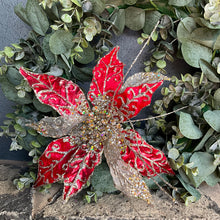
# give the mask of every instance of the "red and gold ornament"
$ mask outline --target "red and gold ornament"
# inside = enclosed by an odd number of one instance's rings
[[[142,108],[150,104],[152,95],[155,91],[163,82],[165,76],[152,73],[138,73],[129,78],[123,83],[124,78],[123,71],[123,63],[117,59],[117,55],[119,48],[115,47],[112,51],[101,59],[93,70],[93,77],[88,94],[88,99],[93,105],[92,110],[84,94],[78,86],[72,82],[63,78],[45,74],[35,74],[20,67],[20,72],[33,89],[39,101],[50,106],[56,110],[60,115],[59,117],[45,117],[38,122],[30,125],[43,135],[49,137],[58,138],[49,144],[39,159],[38,166],[38,176],[34,186],[38,187],[42,185],[56,182],[62,180],[64,184],[63,196],[66,201],[73,195],[79,192],[86,183],[92,174],[96,166],[101,163],[102,152],[104,152],[116,188],[120,190],[127,195],[141,198],[149,202],[151,196],[148,188],[142,178],[142,175],[149,178],[161,173],[174,174],[163,152],[146,143],[136,131],[132,129],[123,129],[121,123],[127,121],[138,114]]]

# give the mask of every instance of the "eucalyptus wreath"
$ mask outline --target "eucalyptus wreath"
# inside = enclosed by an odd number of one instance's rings
[[[171,166],[177,172],[175,177],[162,176],[170,183],[176,187],[177,191],[170,189],[174,198],[180,197],[184,200],[186,205],[199,199],[201,195],[197,189],[203,181],[212,187],[220,181],[220,50],[220,3],[216,0],[207,1],[203,0],[116,0],[28,0],[24,9],[20,4],[14,8],[16,15],[32,28],[27,39],[20,39],[19,43],[5,47],[0,53],[1,66],[0,71],[0,82],[2,91],[8,99],[16,103],[15,111],[6,115],[8,119],[1,127],[0,135],[10,136],[12,142],[9,150],[14,151],[25,149],[32,158],[30,170],[13,181],[19,190],[29,187],[36,179],[36,170],[38,158],[52,139],[43,137],[34,130],[25,126],[27,120],[38,120],[45,116],[56,116],[56,112],[50,107],[40,103],[27,83],[17,70],[22,66],[35,72],[64,77],[75,82],[82,81],[90,81],[92,77],[92,67],[95,61],[102,57],[114,45],[111,41],[112,35],[121,35],[126,27],[134,31],[143,31],[136,43],[148,45],[151,39],[154,45],[150,59],[145,61],[145,72],[154,71],[166,74],[165,68],[178,57],[185,60],[187,64],[194,68],[194,74],[181,75],[181,78],[172,76],[170,86],[161,88],[162,100],[156,100],[153,106],[154,112],[160,115],[149,118],[145,123],[135,122],[135,128],[147,142],[162,149],[167,153]],[[86,200],[90,202],[105,193],[111,193],[116,191],[107,165],[103,163],[95,169],[94,174],[88,183]],[[146,178],[147,185],[152,189],[158,188],[154,183]],[[48,190],[50,184],[41,189]]]

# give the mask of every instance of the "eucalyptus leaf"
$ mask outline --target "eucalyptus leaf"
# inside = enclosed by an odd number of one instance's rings
[[[45,35],[49,27],[49,22],[46,14],[39,4],[40,3],[36,0],[27,0],[26,8],[26,12],[27,18],[34,31],[43,36]]]
[[[194,30],[192,32],[190,36],[192,41],[196,42],[204,46],[211,48],[213,48],[217,38],[219,36],[220,32],[219,30],[210,30],[209,28],[203,27],[201,28],[197,28]]]
[[[72,21],[72,17],[68,14],[63,14],[61,17],[62,21],[66,23],[71,23]]]
[[[125,25],[130,29],[134,31],[136,31],[140,30],[144,27],[145,21],[145,11],[143,9],[131,6],[125,9]]]
[[[199,143],[195,148],[193,151],[197,151],[201,150],[204,146],[207,140],[213,135],[214,131],[211,127],[203,137],[201,141]]]
[[[200,67],[199,63],[201,59],[203,59],[207,61],[207,62],[211,62],[212,56],[212,50],[209,48],[192,41],[188,40],[182,43],[181,51],[185,61],[190,65],[194,67],[199,68]]]
[[[164,60],[159,60],[156,62],[156,66],[161,69],[165,68],[166,66],[166,61]]]
[[[188,5],[191,1],[192,3],[192,0],[169,0],[168,4],[171,5],[180,7]]]
[[[19,4],[15,6],[14,9],[15,14],[24,22],[29,25],[30,25],[30,21],[29,23],[27,16],[26,9],[24,8],[23,7],[21,4]]]
[[[171,148],[168,153],[168,158],[170,158],[174,160],[176,160],[179,156],[180,155],[179,151],[175,148]]]
[[[189,175],[190,179],[196,188],[197,187],[206,179],[207,175],[208,176],[214,172],[216,168],[217,167],[213,164],[214,158],[212,155],[206,152],[195,152],[190,159],[191,160],[189,161],[194,163],[194,166],[192,167],[197,167],[199,172],[197,176],[195,176],[190,173]]]
[[[202,133],[199,128],[195,125],[192,118],[190,114],[182,112],[180,113],[179,126],[180,132],[186,137],[190,139],[198,139],[202,137]]]
[[[215,172],[214,172],[205,178],[204,181],[210,186],[214,186],[218,183],[220,182],[220,178],[216,170]]]
[[[205,18],[199,17],[195,17],[194,19],[196,22],[197,23],[201,26],[206,27],[210,29],[220,29],[220,25],[212,25],[209,21],[204,19]]]
[[[158,174],[158,175],[152,178],[143,177],[143,179],[148,187],[151,189],[156,189],[160,188],[158,186],[159,183],[160,186],[166,185],[166,183],[159,177],[162,177],[165,181],[169,182],[169,181],[166,174]],[[156,181],[158,184],[155,183]]]
[[[133,5],[138,1],[136,0],[123,0],[124,3],[128,5]]]
[[[42,104],[36,97],[35,95],[33,99],[33,104],[36,109],[41,112],[46,113],[52,111],[52,108],[49,106],[45,104]]]
[[[206,121],[215,131],[220,132],[220,110],[212,110],[214,111],[209,110],[207,111],[203,114],[204,118]]]
[[[186,18],[185,18],[178,24],[177,31],[177,37],[180,42],[184,42],[182,41],[187,40],[189,39],[191,34],[197,27],[196,23],[194,19],[195,18],[188,17]]]
[[[220,49],[220,34],[217,38],[213,48],[215,50]]]
[[[74,65],[72,67],[72,73],[75,79],[76,77],[76,79],[84,82],[88,81],[91,81],[93,75],[92,70],[91,68],[85,67],[81,68],[77,67]]]
[[[161,17],[162,16],[160,12],[156,11],[146,11],[145,14],[145,23],[143,29],[144,33],[146,34],[150,34],[153,30],[158,21]]]
[[[213,104],[215,109],[220,109],[220,88],[219,88],[215,91],[213,99]]]
[[[111,20],[113,24],[117,29],[116,31],[115,29],[116,34],[122,34],[124,30],[125,24],[125,10],[123,9],[119,9],[119,11],[112,16],[111,19]]]
[[[99,191],[107,193],[111,193],[116,191],[118,190],[114,187],[114,183],[112,177],[110,173],[110,171],[106,163],[103,162],[103,163],[96,167],[92,176],[90,180],[90,181],[92,185],[95,190],[95,191]]]
[[[19,98],[17,95],[17,90],[14,86],[14,85],[10,83],[8,79],[7,80],[6,76],[0,76],[0,82],[2,91],[7,99],[8,99],[17,103],[24,105],[24,104],[28,104],[32,103],[32,99],[30,95],[26,93],[24,98]]]
[[[49,34],[45,36],[43,40],[42,48],[45,56],[49,64],[54,65],[56,63],[56,59],[55,55],[51,52],[49,44],[49,41],[52,34]]]
[[[94,60],[95,56],[93,48],[90,45],[90,43],[87,48],[83,48],[83,52],[79,52],[79,55],[81,56],[76,56],[75,60],[82,64],[87,64]]]
[[[105,9],[105,1],[103,0],[90,0],[90,2],[91,2],[93,7],[92,8],[93,13],[96,14],[100,15]]]
[[[14,67],[9,67],[7,70],[6,74],[5,74],[9,82],[16,86],[17,85],[19,85],[23,79],[23,78],[17,69],[13,68]]]
[[[199,200],[201,197],[201,195],[199,191],[190,185],[190,184],[185,182],[179,174],[176,175],[178,179],[179,179],[183,186],[190,194],[196,198],[196,200]]]
[[[200,68],[201,66],[202,71],[207,78],[212,82],[215,82],[216,83],[220,82],[220,78],[218,76],[216,69],[208,62],[204,59],[201,59],[199,63],[200,63]]]
[[[70,32],[63,30],[57,30],[59,31],[55,31],[51,36],[49,40],[49,44],[51,52],[58,55],[58,54],[62,54],[65,53],[72,48],[74,44],[73,41],[73,36]]]

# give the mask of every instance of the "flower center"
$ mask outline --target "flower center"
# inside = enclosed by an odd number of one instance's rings
[[[96,149],[100,147],[105,141],[113,136],[115,136],[121,132],[122,128],[121,124],[120,123],[120,118],[118,114],[116,109],[113,107],[111,107],[111,100],[106,96],[98,96],[94,101],[94,105],[91,112],[89,112],[85,120],[82,124],[81,128],[81,141],[86,142],[87,142],[91,149]]]

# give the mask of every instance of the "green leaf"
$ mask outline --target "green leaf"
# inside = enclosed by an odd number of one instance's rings
[[[19,85],[23,79],[23,78],[17,69],[13,68],[14,67],[9,67],[7,70],[6,74],[5,74],[9,82],[16,86],[17,85]]]
[[[205,18],[199,17],[195,17],[194,19],[196,22],[197,23],[201,26],[204,27],[206,27],[210,29],[220,29],[220,25],[212,25],[210,22],[210,21],[203,19]]]
[[[148,187],[151,189],[156,189],[160,188],[158,186],[159,183],[160,186],[166,185],[166,183],[159,177],[161,177],[168,182],[169,182],[169,181],[166,174],[159,174],[153,178],[154,180],[153,182],[152,178],[143,177],[143,179]],[[158,184],[155,183],[156,181]]]
[[[72,67],[72,73],[75,79],[76,77],[76,79],[84,82],[91,81],[93,75],[92,70],[91,68],[85,67],[81,68],[77,67],[74,65]]]
[[[216,83],[220,82],[220,78],[218,76],[216,69],[208,62],[204,59],[201,59],[199,63],[202,70],[202,71],[207,78],[212,82]]]
[[[171,5],[180,7],[188,5],[192,0],[169,0],[168,4]]]
[[[157,11],[146,11],[145,14],[145,23],[143,29],[143,30],[145,34],[149,34],[150,35],[158,21],[161,17],[162,16],[161,13],[160,13]]]
[[[219,49],[220,49],[220,34],[217,38],[213,48],[214,50]]]
[[[27,14],[25,8],[22,8],[24,7],[20,4],[19,4],[15,6],[14,9],[15,14],[24,22],[29,25],[30,25],[29,20],[28,22]]]
[[[61,17],[62,21],[66,23],[71,23],[72,21],[72,17],[68,14],[63,14]]]
[[[14,127],[15,130],[20,132],[24,132],[25,129],[19,124],[15,124]]]
[[[200,67],[199,63],[201,59],[203,59],[207,61],[207,62],[211,62],[212,56],[212,51],[211,49],[201,45],[195,42],[188,40],[182,43],[181,51],[185,61],[190,65],[194,67],[199,68]]]
[[[11,47],[5,47],[4,50],[5,55],[10,58],[12,58],[13,57],[15,53]]]
[[[213,104],[215,109],[220,109],[220,88],[219,88],[215,91],[213,99]]]
[[[36,0],[28,0],[26,6],[26,10],[27,18],[30,24],[34,30],[34,31],[43,36],[45,35],[49,27],[49,22],[46,14],[39,4],[40,3]]]
[[[32,103],[32,99],[30,95],[26,93],[25,97],[23,98],[19,98],[17,95],[17,90],[14,85],[10,83],[8,79],[7,80],[6,76],[0,76],[0,82],[2,91],[6,97],[8,99],[17,103],[24,105],[24,104],[28,104]]]
[[[198,139],[202,137],[202,133],[199,129],[194,123],[192,118],[190,114],[182,112],[180,113],[179,126],[180,132],[186,137],[190,139]]]
[[[124,30],[125,24],[125,10],[123,9],[119,9],[117,13],[114,14],[111,18],[111,20],[113,24],[117,29],[118,30],[113,30],[117,33],[115,34],[122,34]]]
[[[220,177],[218,175],[217,171],[214,172],[205,178],[204,181],[210,186],[214,186],[218,183],[220,182]]]
[[[77,0],[71,0],[74,4],[80,7],[81,7],[81,3]]]
[[[197,199],[195,200],[199,200],[201,197],[201,196],[200,192],[189,184],[185,182],[179,174],[176,175],[176,176],[180,181],[185,189],[193,196]]]
[[[153,57],[158,60],[164,58],[166,54],[166,52],[164,51],[156,51],[153,53]]]
[[[41,112],[46,113],[52,111],[53,109],[49,106],[45,104],[42,104],[36,97],[35,95],[33,99],[33,104],[36,109]]]
[[[78,56],[74,59],[77,61],[82,64],[87,64],[94,60],[95,56],[93,48],[90,45],[90,43],[87,48],[83,48],[83,52],[79,53],[80,57]]]
[[[182,41],[187,40],[189,39],[191,34],[197,27],[196,23],[194,19],[190,17],[186,17],[188,18],[184,18],[178,25],[177,30],[177,37],[180,42],[184,42]]]
[[[158,37],[158,32],[156,31],[154,31],[152,35],[152,39],[153,41],[157,41]]]
[[[189,161],[194,163],[194,166],[192,167],[197,167],[199,172],[197,176],[192,175],[192,173],[189,173],[188,177],[189,177],[192,183],[195,187],[198,187],[206,178],[208,176],[214,172],[216,168],[217,167],[213,164],[214,158],[212,155],[206,152],[195,152],[190,159],[191,160]]]
[[[207,47],[212,48],[214,47],[214,44],[216,40],[220,33],[220,31],[218,30],[210,30],[209,28],[204,27],[200,28],[197,28],[191,32],[190,38],[191,40],[200,44]]]
[[[136,31],[140,30],[144,27],[145,21],[145,11],[143,9],[131,6],[126,9],[125,10],[125,25],[130,29]]]
[[[129,5],[133,5],[138,1],[136,0],[123,0],[125,4]]]
[[[203,114],[204,118],[206,121],[215,131],[220,132],[220,110],[215,110],[213,111],[209,110],[207,111]]]
[[[93,13],[96,14],[100,15],[105,9],[105,1],[103,0],[90,0],[90,2],[91,2],[93,7],[92,8]]]
[[[74,50],[77,52],[83,52],[83,50],[79,45],[75,47]]]
[[[94,172],[91,178],[91,183],[95,191],[99,191],[103,192],[110,193],[117,191],[117,189],[115,189],[112,177],[110,173],[110,171],[106,163],[102,163],[102,164],[95,168]]]
[[[161,69],[165,68],[166,66],[166,61],[164,60],[158,60],[156,63],[157,67]]]
[[[70,32],[63,30],[57,30],[59,31],[55,31],[51,36],[49,40],[49,44],[51,52],[58,55],[58,54],[62,54],[65,53],[72,48],[74,44],[73,41],[73,36]]]
[[[174,160],[176,160],[179,156],[180,155],[179,151],[175,148],[171,148],[168,153],[168,158],[170,158]]]
[[[41,147],[40,143],[36,141],[32,141],[31,144],[32,146],[36,148],[40,148]]]
[[[207,140],[213,135],[214,131],[211,127],[203,137],[201,141],[199,143],[195,148],[193,151],[197,151],[201,150],[204,146]]]
[[[43,52],[46,58],[48,63],[52,65],[54,65],[56,63],[56,59],[55,55],[51,52],[49,44],[49,41],[52,34],[49,34],[44,37],[42,46]]]

